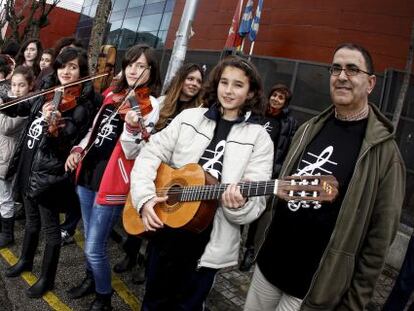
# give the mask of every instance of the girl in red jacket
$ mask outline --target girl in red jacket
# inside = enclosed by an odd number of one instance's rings
[[[133,158],[140,146],[140,141],[144,138],[141,132],[139,116],[132,108],[126,114],[122,113],[125,101],[131,106],[138,105],[144,120],[147,132],[150,133],[158,119],[159,111],[158,102],[151,94],[157,95],[160,84],[160,78],[158,66],[153,49],[145,45],[136,45],[127,51],[122,62],[122,76],[118,83],[108,92],[89,132],[78,146],[74,147],[66,162],[66,170],[78,169],[77,190],[80,199],[85,238],[86,276],[80,285],[73,288],[69,291],[69,297],[76,299],[95,291],[96,297],[91,306],[90,310],[111,310],[111,299],[112,293],[110,264],[107,252],[107,241],[113,226],[118,220],[123,208],[130,186],[129,174],[133,164]],[[120,141],[121,135],[137,143],[124,145]],[[125,97],[132,99],[124,101]]]

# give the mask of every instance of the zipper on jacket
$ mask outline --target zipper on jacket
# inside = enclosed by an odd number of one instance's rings
[[[292,161],[303,141],[308,129],[310,125],[311,124],[307,124],[304,130],[300,140],[294,152],[285,166],[284,170],[280,172],[279,176],[284,176],[285,172],[286,174],[287,167],[289,167]],[[264,237],[261,242],[254,258],[254,261],[256,261],[258,255],[260,250],[262,247],[268,234],[268,232],[272,224],[275,212],[271,211],[271,217],[269,223],[265,229],[264,233]],[[275,201],[275,198],[276,194],[275,194],[272,200],[272,208],[273,210],[273,205]]]
[[[325,249],[320,261],[317,269],[313,276],[308,290],[302,301],[302,305],[300,309],[300,310],[304,310],[302,308],[310,292],[314,285],[315,281],[315,280],[319,274],[321,266],[321,263],[325,260],[328,250],[330,247],[332,243],[333,237],[335,236],[336,232],[336,228],[334,228],[334,230],[331,235],[330,239]],[[369,146],[360,156],[357,160],[354,169],[354,171],[349,184],[346,192],[344,196],[344,200],[346,198],[349,190],[353,185],[355,181],[354,177],[361,160],[368,152],[372,147],[372,145],[369,145]],[[342,202],[340,212],[337,219],[339,219],[342,217],[343,211],[342,207],[343,201]]]

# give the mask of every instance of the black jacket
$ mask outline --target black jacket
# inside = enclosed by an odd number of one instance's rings
[[[65,121],[65,126],[59,130],[58,136],[54,137],[48,134],[46,125],[43,128],[43,134],[34,153],[30,172],[25,172],[21,171],[20,162],[25,160],[20,158],[24,144],[27,144],[27,137],[28,131],[32,123],[36,118],[44,103],[44,97],[39,97],[31,101],[24,102],[8,109],[4,112],[11,116],[28,116],[28,123],[21,135],[7,173],[6,178],[10,178],[17,174],[25,174],[28,182],[25,195],[31,198],[36,197],[53,186],[58,186],[69,181],[69,175],[65,174],[64,165],[67,158],[73,145],[79,142],[86,134],[96,111],[97,101],[100,98],[95,94],[92,83],[88,82],[83,84],[81,94],[77,101],[77,105],[70,110],[63,112],[62,115]],[[53,86],[53,77],[50,77],[49,83],[46,87]],[[15,189],[15,191],[19,191],[23,189]]]
[[[277,178],[279,174],[291,142],[292,138],[296,132],[297,126],[297,120],[291,116],[288,107],[285,107],[282,111],[278,116],[271,116],[267,115],[263,120],[263,124],[267,130],[274,144],[274,162],[273,167],[272,178]]]

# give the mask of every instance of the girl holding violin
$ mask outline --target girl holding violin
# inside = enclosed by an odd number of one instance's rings
[[[107,252],[107,246],[108,238],[113,226],[118,220],[124,206],[130,186],[129,174],[133,165],[133,161],[141,146],[141,142],[148,138],[147,134],[151,132],[159,117],[159,108],[157,100],[150,95],[156,95],[160,86],[160,78],[158,66],[153,49],[146,45],[137,45],[130,48],[126,53],[122,62],[122,76],[116,85],[107,91],[103,104],[95,119],[92,127],[78,146],[74,147],[66,162],[66,170],[71,171],[77,168],[77,192],[80,199],[85,238],[86,276],[82,283],[68,291],[69,297],[76,299],[95,292],[96,296],[89,310],[111,310],[111,297],[113,292],[111,284],[111,270]]]
[[[17,55],[16,60],[16,65],[22,65],[28,67],[32,69],[36,77],[40,72],[40,68],[39,64],[42,53],[43,48],[41,42],[37,39],[29,39],[23,43]]]
[[[39,298],[47,291],[53,288],[60,253],[61,239],[59,224],[59,208],[74,189],[69,177],[64,168],[65,161],[73,145],[79,141],[87,132],[92,117],[94,94],[92,83],[79,84],[73,87],[64,88],[64,86],[88,75],[88,65],[86,51],[75,48],[69,48],[58,56],[53,65],[54,70],[49,79],[49,87],[57,86],[55,94],[51,96],[39,96],[32,100],[27,100],[2,111],[11,116],[28,116],[28,123],[22,133],[6,177],[16,175],[14,190],[22,195],[26,217],[25,231],[22,246],[21,256],[15,265],[7,269],[6,277],[17,277],[24,271],[31,271],[35,254],[38,244],[41,225],[45,234],[45,246],[40,277],[37,282],[26,291],[27,296],[31,298]],[[64,89],[62,97],[59,90]]]
[[[15,211],[12,193],[12,181],[5,179],[6,172],[8,167],[19,136],[25,124],[26,118],[22,117],[12,118],[4,114],[0,113],[0,144],[2,147],[2,155],[0,158],[0,214],[1,222],[0,247],[6,247],[14,242],[14,217]],[[32,90],[34,83],[34,75],[30,68],[22,66],[18,66],[14,71],[11,80],[11,89],[8,95],[0,97],[2,102],[6,102],[11,99],[27,95]]]
[[[158,98],[160,105],[160,114],[159,119],[155,127],[156,131],[159,131],[166,127],[172,120],[172,119],[182,111],[189,108],[202,107],[201,88],[204,77],[204,72],[200,65],[193,63],[187,63],[180,68],[168,87],[166,94]],[[118,273],[121,273],[131,269],[138,263],[138,255],[140,248],[142,239],[136,236],[128,235],[123,247],[126,254],[124,258],[114,266],[113,270]],[[142,283],[144,279],[144,270],[142,266],[138,273],[135,277],[134,281],[138,283]]]

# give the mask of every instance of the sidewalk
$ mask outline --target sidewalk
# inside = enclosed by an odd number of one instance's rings
[[[236,267],[231,269],[226,269],[220,272],[216,280],[216,283],[208,299],[207,306],[210,311],[223,311],[221,310],[236,311],[243,310],[243,306],[246,298],[249,285],[252,274],[252,271],[246,273],[244,272],[240,272]],[[386,265],[378,281],[375,291],[373,299],[366,309],[369,311],[380,311],[390,292],[397,276],[397,272]]]
[[[0,309],[7,311],[20,311],[34,310],[38,311],[59,310],[86,310],[94,297],[90,296],[77,300],[72,300],[67,297],[66,290],[80,282],[84,276],[84,256],[79,244],[72,244],[62,248],[57,277],[53,293],[56,297],[47,302],[42,299],[27,299],[23,291],[29,286],[21,277],[10,279],[4,278],[5,270],[9,265],[4,258],[0,258]],[[218,273],[215,284],[207,300],[207,306],[209,311],[242,311],[252,275],[252,270],[248,272],[240,272],[237,267],[224,269]],[[123,288],[118,286],[118,291],[113,297],[113,306],[115,311],[139,310],[144,292],[144,286],[132,283],[132,273],[128,272],[120,275],[113,274],[116,282],[123,284]],[[378,281],[373,300],[368,307],[367,311],[380,311],[392,287],[397,274],[396,270],[386,267]],[[109,249],[112,267],[123,255],[119,245],[110,240]],[[16,222],[16,244],[9,249],[16,257],[20,252],[20,245],[23,233],[22,223]],[[34,275],[39,275],[41,256],[44,244],[43,240],[35,258]],[[68,306],[66,308],[58,307],[55,303],[59,300],[61,304]]]

